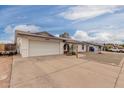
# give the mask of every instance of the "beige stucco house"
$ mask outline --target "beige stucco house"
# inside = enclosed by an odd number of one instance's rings
[[[17,52],[23,57],[40,56],[53,55],[57,55],[68,54],[70,52],[84,52],[93,51],[97,51],[101,48],[99,47],[101,46],[92,44],[85,42],[81,42],[68,38],[66,38],[56,37],[52,35],[47,32],[41,32],[35,33],[20,31],[16,31],[15,40],[16,45],[17,49]]]

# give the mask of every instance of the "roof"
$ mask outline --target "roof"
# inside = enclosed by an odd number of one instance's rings
[[[90,45],[99,46],[103,46],[103,44],[94,43],[82,41],[82,43],[84,43]]]
[[[56,37],[56,36],[49,34],[51,33],[45,32],[47,31],[33,33],[29,32],[22,31],[16,30],[16,36],[28,36],[35,37],[46,38],[51,39],[62,40],[68,43],[75,43],[79,44],[77,43],[82,44],[88,44],[97,46],[101,46],[101,45],[87,42],[83,41],[82,42],[80,41],[75,40],[70,38]]]
[[[47,32],[48,33],[44,32],[40,32],[34,33],[22,31],[16,30],[16,36],[27,36],[36,37],[45,38],[52,39],[63,40],[60,38],[56,37],[52,35]]]
[[[55,37],[55,36],[45,31],[41,32],[39,32],[33,33],[33,34],[45,36],[50,37]]]

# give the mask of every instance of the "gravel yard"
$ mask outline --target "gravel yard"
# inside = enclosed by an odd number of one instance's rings
[[[12,61],[12,57],[4,56],[0,56],[0,88],[8,88],[10,85],[10,81],[11,71]]]
[[[105,64],[116,65],[116,66],[120,64],[121,61],[124,56],[124,53],[119,53],[121,54],[117,53],[111,53],[103,52],[102,54],[94,53],[88,52],[90,53],[84,53],[85,57],[84,55],[84,59],[95,61],[99,62],[100,63]]]

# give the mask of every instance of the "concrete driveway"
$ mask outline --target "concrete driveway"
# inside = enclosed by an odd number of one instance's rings
[[[83,58],[83,56],[78,59],[74,56],[66,56],[62,55],[60,56],[52,56],[40,57],[22,58],[18,56],[14,56],[12,73],[11,78],[11,82],[10,86],[13,87],[18,87],[25,88],[23,87],[33,88],[31,87],[38,88],[53,88],[86,88],[99,88],[99,87],[103,88],[124,87],[124,69],[123,67],[124,57],[123,60],[121,58],[121,65],[114,66],[112,65],[103,64],[96,62],[93,60],[88,60]]]

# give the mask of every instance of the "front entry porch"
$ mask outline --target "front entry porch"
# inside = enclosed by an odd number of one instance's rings
[[[64,53],[66,55],[75,55],[76,53],[77,45],[75,44],[65,43],[63,47]]]

